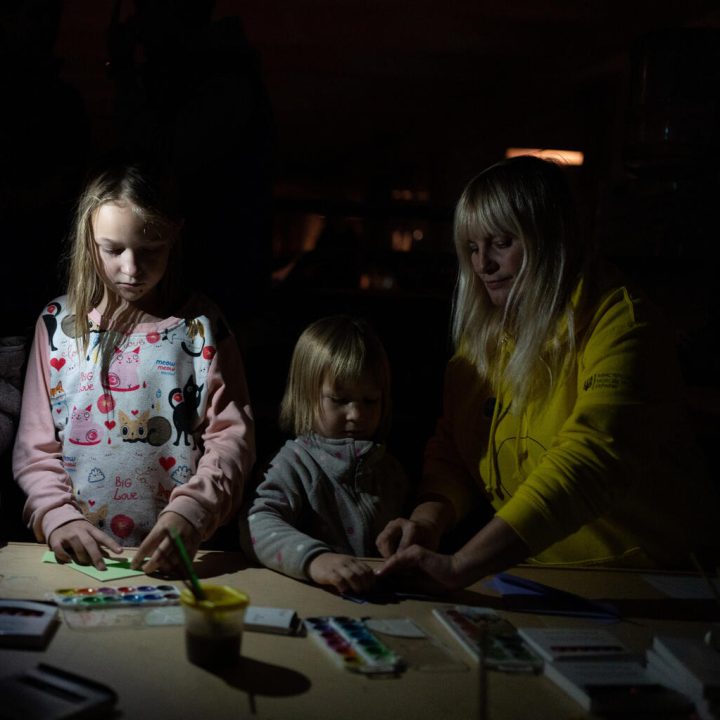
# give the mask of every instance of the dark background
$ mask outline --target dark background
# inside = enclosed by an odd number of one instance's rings
[[[601,249],[663,306],[686,372],[689,405],[703,442],[709,447],[718,439],[717,285],[714,260],[717,231],[720,14],[717,2],[638,0],[629,1],[513,0],[431,2],[427,0],[239,0],[180,2],[169,0],[8,0],[0,9],[2,103],[0,136],[4,335],[28,331],[46,301],[62,288],[59,272],[62,243],[85,169],[92,160],[120,146],[162,152],[174,165],[183,188],[188,234],[187,267],[191,285],[204,289],[224,306],[243,348],[258,425],[258,454],[264,460],[282,440],[275,423],[292,347],[302,327],[318,316],[344,310],[366,316],[376,325],[390,353],[394,376],[394,431],[389,443],[414,475],[440,408],[442,372],[449,353],[448,318],[455,268],[450,229],[453,206],[467,180],[513,147],[570,149],[584,152],[584,165],[566,169],[578,197],[586,230]]]

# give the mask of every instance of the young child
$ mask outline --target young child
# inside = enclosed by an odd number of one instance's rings
[[[254,427],[239,347],[216,306],[205,297],[184,291],[179,272],[181,223],[172,202],[171,185],[139,164],[109,166],[93,176],[80,196],[70,247],[68,294],[50,301],[38,320],[27,368],[21,414],[13,456],[13,475],[27,496],[23,517],[39,541],[47,541],[59,562],[74,561],[104,569],[107,552],[121,553],[124,546],[138,546],[131,565],[149,572],[172,572],[173,560],[167,529],[176,529],[192,557],[201,543],[238,510],[245,481],[254,463]]]
[[[297,436],[280,449],[259,484],[249,511],[248,524],[252,550],[263,565],[293,577],[333,587],[340,592],[366,593],[374,584],[374,574],[369,565],[355,556],[378,555],[374,539],[394,512],[402,512],[407,486],[403,470],[381,442],[388,430],[390,414],[390,367],[382,344],[366,322],[346,316],[333,316],[316,321],[304,330],[294,348],[286,390],[281,404],[280,423],[282,430]]]

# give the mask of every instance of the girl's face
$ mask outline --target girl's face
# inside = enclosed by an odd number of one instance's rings
[[[510,235],[498,235],[471,241],[469,247],[471,264],[475,273],[483,283],[493,305],[501,307],[505,305],[511,289],[522,266],[524,255],[524,247],[521,240]]]
[[[159,312],[157,286],[165,274],[172,245],[172,240],[158,237],[153,234],[145,234],[145,223],[142,217],[133,211],[129,203],[106,203],[97,208],[92,222],[94,239],[106,283],[116,294],[130,305],[146,312],[153,313]]]
[[[313,429],[317,434],[329,438],[352,438],[362,440],[372,439],[377,431],[382,413],[382,394],[379,388],[369,375],[365,374],[359,382],[343,384],[325,378],[321,390],[320,411],[314,422]]]

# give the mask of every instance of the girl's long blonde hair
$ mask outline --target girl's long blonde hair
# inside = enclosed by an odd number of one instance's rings
[[[103,315],[113,320],[113,328],[121,334],[133,325],[133,311],[117,312],[123,304],[105,282],[93,230],[93,220],[98,209],[106,203],[127,204],[145,221],[145,232],[165,236],[171,233],[177,235],[182,224],[177,211],[172,183],[167,176],[140,162],[111,162],[91,175],[82,192],[77,203],[72,233],[69,237],[67,283],[68,304],[75,316],[75,334],[84,353],[88,349],[90,334],[89,314],[107,294],[107,307]],[[175,236],[167,268],[159,287],[164,299],[168,302],[176,296],[182,286],[179,243]]]
[[[496,392],[502,387],[511,392],[515,406],[523,407],[533,395],[550,391],[565,354],[575,351],[576,318],[570,306],[571,295],[579,280],[585,258],[573,201],[563,169],[555,163],[529,156],[521,156],[499,162],[473,178],[464,189],[455,211],[454,236],[459,266],[452,311],[452,335],[456,350],[466,355]],[[483,284],[472,268],[470,242],[497,235],[509,235],[523,241],[524,259],[504,307],[493,306]]]

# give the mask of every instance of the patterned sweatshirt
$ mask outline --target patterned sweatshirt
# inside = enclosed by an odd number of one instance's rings
[[[239,347],[214,304],[198,294],[187,303],[180,314],[155,323],[141,323],[117,342],[109,342],[97,310],[90,312],[91,340],[87,353],[80,353],[75,335],[75,316],[68,311],[66,295],[50,302],[38,320],[27,368],[21,417],[13,454],[14,476],[27,496],[23,517],[39,541],[46,540],[58,526],[83,517],[126,546],[138,546],[164,511],[173,511],[185,517],[206,539],[239,508],[244,484],[255,460],[254,427]],[[106,382],[101,379],[101,355],[110,356]]]
[[[249,533],[253,551],[263,565],[298,579],[307,579],[306,566],[316,555],[329,552],[368,557],[377,554],[375,539],[388,522],[403,513],[407,490],[406,476],[400,464],[379,443],[348,438],[330,439],[312,434],[286,442],[272,461],[256,491],[249,514]]]

